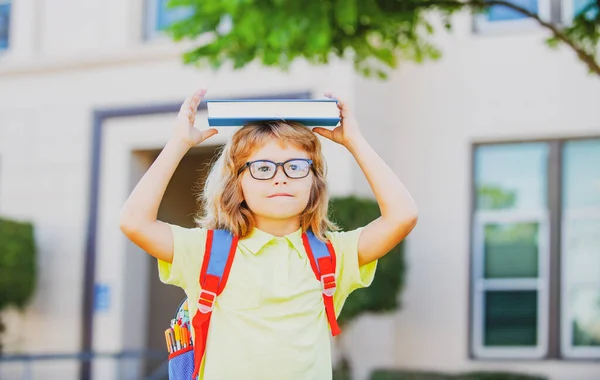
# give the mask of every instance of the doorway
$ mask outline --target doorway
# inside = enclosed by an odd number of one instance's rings
[[[196,199],[197,194],[201,191],[201,187],[208,174],[212,162],[219,148],[218,146],[207,146],[192,149],[182,160],[178,166],[167,188],[158,212],[158,220],[190,228],[196,227],[194,218],[199,209],[199,205]],[[184,291],[180,288],[164,284],[159,280],[157,263],[156,259],[149,257],[148,263],[150,267],[148,271],[147,315],[146,328],[146,350],[166,350],[164,333],[185,295]],[[147,151],[143,153],[150,156],[150,165],[158,155],[158,151]],[[151,373],[156,364],[149,362],[146,367],[146,374]]]

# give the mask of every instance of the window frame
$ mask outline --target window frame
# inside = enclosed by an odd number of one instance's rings
[[[566,278],[566,265],[560,265],[565,262],[566,249],[564,236],[568,217],[589,217],[600,218],[600,207],[593,207],[584,211],[578,211],[575,215],[563,209],[562,189],[563,185],[563,154],[565,143],[600,139],[600,134],[595,133],[588,135],[541,139],[499,140],[471,143],[470,187],[471,193],[469,242],[470,246],[469,263],[469,305],[468,338],[469,356],[472,360],[503,359],[557,360],[572,361],[598,361],[600,357],[600,347],[573,347],[570,322],[567,318],[569,312],[566,300],[568,300]],[[476,167],[477,149],[483,146],[517,144],[519,143],[547,143],[549,148],[547,171],[547,213],[544,217],[546,221],[545,228],[547,235],[544,257],[548,260],[539,268],[547,274],[545,304],[545,310],[538,314],[538,326],[540,317],[545,316],[542,325],[547,330],[539,332],[544,335],[545,352],[528,353],[513,349],[499,350],[481,346],[483,334],[483,304],[478,305],[476,297],[478,273],[483,273],[483,255],[482,246],[484,226],[481,222],[500,221],[523,221],[528,217],[524,211],[477,211]],[[542,236],[542,225],[538,237]],[[530,212],[529,217],[535,214]],[[538,306],[541,301],[538,297]],[[538,278],[542,276],[541,271]]]
[[[570,317],[570,313],[569,292],[574,284],[568,282],[567,265],[560,265],[561,286],[560,293],[561,300],[566,300],[560,310],[560,349],[563,356],[569,359],[600,359],[600,346],[596,347],[575,347],[572,343],[572,337],[573,331]],[[563,238],[568,235],[572,220],[596,220],[600,221],[600,206],[595,207],[581,208],[573,210],[568,210],[562,209],[561,225],[561,229],[560,233],[561,237],[561,263],[565,263],[567,259],[567,239]],[[595,283],[587,283],[586,286],[600,288],[600,279]],[[577,287],[583,285],[583,282],[576,283]],[[564,144],[561,148],[561,153],[564,146]]]
[[[572,25],[573,20],[575,16],[573,13],[574,13],[574,0],[560,0],[560,20],[563,26],[568,26]]]
[[[477,14],[473,16],[473,30],[475,34],[485,35],[504,34],[519,32],[539,30],[540,26],[537,21],[530,18],[525,18],[516,20],[494,21],[489,21],[485,13],[483,14]],[[538,6],[538,14],[541,19],[547,21],[551,21],[552,0],[537,0]]]
[[[0,55],[4,54],[5,53],[11,49],[11,35],[12,35],[11,31],[13,23],[12,17],[13,15],[13,0],[0,0],[0,5],[3,5],[8,4],[9,6],[8,28],[7,41],[7,46],[4,48],[0,46]]]
[[[549,297],[549,263],[550,251],[549,214],[543,211],[534,212],[512,211],[476,211],[474,217],[473,227],[472,282],[471,290],[472,304],[472,339],[471,344],[475,355],[479,358],[486,359],[509,358],[527,358],[531,359],[540,358],[546,355],[548,349]],[[533,347],[488,347],[483,344],[485,303],[484,298],[485,292],[491,290],[506,290],[526,291],[535,290],[537,294],[537,344]],[[485,225],[493,223],[521,223],[524,222],[538,222],[538,278],[487,279],[484,277],[485,259],[484,255]]]
[[[158,30],[156,22],[159,10],[158,7],[160,0],[144,0],[143,5],[144,9],[143,10],[144,19],[143,26],[143,38],[145,42],[165,41],[170,40],[162,31]]]

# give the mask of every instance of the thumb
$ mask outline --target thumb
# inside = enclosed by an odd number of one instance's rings
[[[319,135],[331,140],[333,136],[333,132],[327,129],[318,127],[314,127],[316,128],[313,128],[313,132]]]
[[[217,134],[218,134],[218,130],[214,128],[210,128],[202,132],[202,141],[203,141]]]

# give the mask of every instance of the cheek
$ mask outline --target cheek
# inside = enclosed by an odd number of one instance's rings
[[[312,180],[310,181],[306,181],[308,182],[304,185],[304,189],[303,193],[307,202],[310,198],[312,191],[313,186],[313,182]]]
[[[306,206],[310,200],[313,183],[312,179],[311,179],[298,184],[298,186],[296,189],[296,193],[299,200],[302,205]]]
[[[241,184],[242,191],[244,199],[248,202],[249,198],[256,197],[257,193],[257,185],[256,181],[252,181],[247,179],[248,178],[243,178],[240,184]]]
[[[267,195],[268,192],[267,181],[259,181],[255,180],[248,176],[248,177],[242,179],[241,183],[242,193],[244,199],[246,203],[251,209],[255,209],[261,206],[263,198]]]

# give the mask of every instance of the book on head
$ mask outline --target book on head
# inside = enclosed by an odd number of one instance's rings
[[[340,113],[335,99],[271,99],[225,100],[207,100],[208,122],[210,127],[238,127],[250,122],[271,120],[294,121],[309,127],[336,127],[340,121]]]

